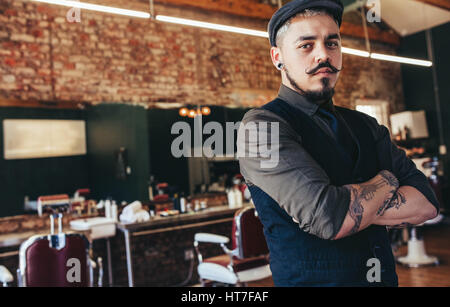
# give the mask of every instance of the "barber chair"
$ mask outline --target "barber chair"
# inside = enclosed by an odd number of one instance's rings
[[[248,282],[260,280],[270,277],[271,273],[269,263],[269,252],[263,232],[263,226],[257,216],[255,208],[251,207],[246,207],[237,211],[234,217],[231,236],[232,240],[232,250],[228,249],[226,245],[230,241],[228,237],[206,233],[199,233],[195,234],[194,247],[198,256],[199,264],[197,269],[202,286],[246,286]],[[204,260],[199,250],[199,243],[208,243],[219,244],[223,250],[225,254],[205,259]]]
[[[50,214],[51,224],[51,231],[49,235],[39,235],[33,236],[21,244],[19,252],[19,268],[17,271],[17,283],[19,287],[93,287],[94,283],[94,269],[98,266],[98,272],[99,279],[98,286],[102,286],[103,270],[101,257],[96,264],[90,257],[91,248],[90,244],[84,235],[80,234],[66,234],[62,232],[62,213]],[[0,267],[0,281],[5,286],[13,281],[12,274],[4,267]],[[54,218],[58,218],[59,223],[58,228],[58,233],[55,235],[54,226]]]
[[[406,256],[397,257],[397,262],[405,266],[417,268],[418,267],[439,265],[439,260],[436,256],[431,256],[426,253],[425,244],[422,233],[422,227],[429,225],[438,225],[443,219],[443,215],[439,214],[437,217],[422,224],[413,226],[408,228],[409,239],[408,242],[408,252]],[[443,202],[441,184],[438,174],[439,161],[436,157],[431,160],[424,162],[422,166],[426,169],[431,169],[431,175],[428,177],[430,184],[434,191],[438,201],[442,207]]]
[[[70,200],[69,196],[66,194],[58,194],[60,195],[39,196],[37,202],[37,209],[39,216],[42,216],[44,212],[48,211],[53,212],[60,212],[69,208]]]

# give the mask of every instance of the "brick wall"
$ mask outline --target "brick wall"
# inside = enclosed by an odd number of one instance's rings
[[[65,18],[68,8],[51,5],[33,3],[21,0],[5,0],[0,3],[0,97],[22,101],[33,100],[49,100],[65,103],[89,102],[93,103],[108,102],[141,103],[150,105],[156,102],[251,106],[260,105],[275,97],[280,81],[279,74],[272,65],[269,54],[269,44],[267,39],[169,24],[82,10],[80,23],[69,23]],[[403,97],[401,86],[400,65],[352,56],[344,55],[344,69],[337,87],[336,104],[351,107],[355,98],[363,97],[389,100],[395,110],[403,110]],[[265,29],[267,21],[231,17],[223,14],[168,6],[156,6],[156,12],[162,14],[258,29]],[[115,0],[102,3],[112,6],[148,11],[148,2]],[[344,37],[344,46],[364,49],[364,41]],[[394,48],[376,43],[373,48],[380,52],[394,53]]]

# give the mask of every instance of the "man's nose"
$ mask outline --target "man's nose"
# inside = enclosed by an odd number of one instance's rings
[[[317,64],[324,62],[326,62],[330,57],[328,53],[328,51],[324,44],[317,44],[316,47],[314,58],[314,62]]]

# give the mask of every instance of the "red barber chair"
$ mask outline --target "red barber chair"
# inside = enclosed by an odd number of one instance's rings
[[[260,280],[270,277],[271,273],[269,263],[269,252],[263,232],[263,226],[257,216],[255,208],[247,207],[237,211],[234,217],[231,236],[232,240],[232,250],[228,249],[226,245],[230,240],[226,237],[218,235],[205,233],[197,233],[195,236],[194,246],[198,256],[199,264],[197,269],[202,286],[246,286],[248,282]],[[225,254],[205,259],[204,260],[199,250],[199,243],[211,243],[220,244]]]
[[[90,257],[90,244],[84,235],[80,234],[66,234],[62,232],[62,213],[50,215],[51,221],[51,233],[48,235],[39,235],[33,236],[21,244],[19,254],[19,269],[17,270],[18,286],[21,287],[89,287],[94,285],[94,269],[98,266]],[[11,274],[4,267],[0,269],[0,280],[6,284],[12,282]],[[98,286],[102,285],[103,270],[101,258],[98,258],[99,279]],[[59,221],[59,231],[55,235],[54,226],[54,219],[56,216]]]

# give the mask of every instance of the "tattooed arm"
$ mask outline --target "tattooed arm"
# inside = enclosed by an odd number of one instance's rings
[[[392,143],[389,131],[385,126],[379,125],[375,119],[367,116],[367,123],[370,125],[376,140],[377,154],[378,154],[381,168],[391,170],[398,180],[400,187],[391,202],[387,203],[378,210],[377,217],[374,224],[391,226],[396,225],[402,225],[405,227],[412,224],[420,224],[427,220],[435,217],[438,213],[440,205],[426,177],[422,172],[418,170],[413,161],[407,157],[405,152]]]
[[[390,189],[386,186],[376,185],[377,193],[367,197],[366,188],[374,188],[374,182],[381,173],[371,180],[363,184],[346,186],[351,192],[351,198],[349,210],[341,227],[334,239],[345,237],[362,230],[372,224],[383,225],[395,227],[404,227],[416,224],[420,224],[438,215],[439,204],[424,174],[419,171],[411,160],[406,157],[405,152],[391,142],[389,130],[385,127],[377,123],[376,119],[366,116],[367,122],[371,127],[375,135],[377,151],[382,168],[392,170],[392,173],[385,171],[385,179],[388,186],[395,186],[390,178],[397,180],[397,188]],[[385,195],[383,200],[383,192],[389,190]]]
[[[349,209],[340,230],[334,239],[340,239],[351,235],[364,229],[374,223],[377,218],[381,208],[389,206],[392,198],[397,192],[399,185],[398,181],[394,175],[387,170],[381,172],[376,176],[367,182],[360,184],[355,184],[344,186],[350,190],[351,196]]]
[[[395,226],[403,224],[407,226],[420,224],[435,217],[438,213],[435,207],[428,201],[424,195],[415,188],[410,186],[401,186],[394,195],[390,203],[383,206],[378,210],[376,220],[372,223],[379,225]]]
[[[351,192],[351,197],[349,210],[342,226],[339,232],[334,239],[339,239],[351,235],[364,229],[372,224],[389,226],[394,227],[403,227],[420,224],[430,219],[434,218],[437,214],[436,208],[415,188],[408,186],[403,186],[398,188],[399,183],[394,175],[387,171],[382,171],[377,176],[365,183],[358,185],[350,185],[346,186]]]

